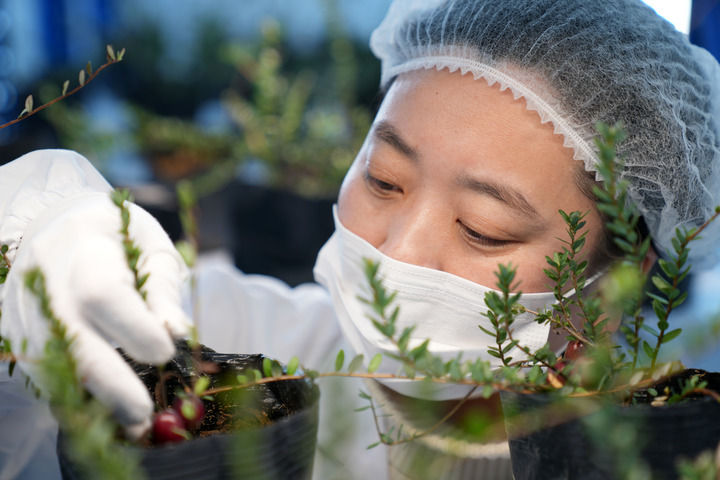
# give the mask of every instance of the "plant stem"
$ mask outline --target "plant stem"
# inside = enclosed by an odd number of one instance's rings
[[[37,107],[26,114],[20,117],[1,125],[0,124],[0,129],[4,129],[30,117],[54,104],[67,98],[75,94],[95,79],[100,72],[111,65],[123,61],[120,59],[112,59],[108,58],[107,62],[99,67],[91,74],[88,77],[83,84],[78,86],[62,95],[57,97],[46,103]]]
[[[232,385],[208,389],[204,394],[209,395],[225,392],[278,381],[299,380],[314,378],[343,377],[350,378],[379,379],[393,379],[422,381],[424,378],[412,378],[407,376],[392,374],[355,372],[324,372],[312,377],[306,374],[290,375],[284,375],[262,378],[255,381],[239,385]],[[508,389],[499,383],[482,383],[467,379],[457,381],[440,378],[431,378],[432,382],[443,383],[449,383],[479,387],[477,386],[491,385],[496,391]],[[519,385],[522,387],[527,387],[527,385]]]

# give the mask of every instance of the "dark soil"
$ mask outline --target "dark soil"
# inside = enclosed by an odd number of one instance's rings
[[[201,346],[198,352],[192,352],[185,341],[178,342],[176,356],[160,370],[154,366],[138,363],[125,356],[126,361],[130,364],[145,384],[159,411],[172,403],[176,394],[192,386],[198,370],[203,369],[211,380],[209,389],[227,386],[238,385],[237,375],[246,374],[251,369],[261,370],[264,356],[259,354],[226,354],[218,353],[207,347]],[[292,380],[259,385],[215,394],[211,399],[204,398],[205,416],[199,429],[193,436],[202,437],[214,434],[263,426],[299,411],[302,407],[307,405],[307,399],[285,394],[288,389],[298,390],[294,384],[305,380]]]

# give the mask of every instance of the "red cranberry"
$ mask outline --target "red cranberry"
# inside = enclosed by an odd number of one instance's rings
[[[579,341],[575,340],[569,342],[565,351],[564,356],[565,360],[575,360],[579,358],[582,354],[584,349],[584,345]]]
[[[179,414],[173,410],[168,409],[156,414],[153,424],[153,436],[154,442],[158,444],[183,441],[189,437],[184,424],[183,420]]]
[[[178,413],[184,422],[185,426],[188,430],[194,431],[198,429],[202,423],[204,415],[204,406],[202,400],[195,395],[180,394],[175,399],[173,403],[173,410]]]

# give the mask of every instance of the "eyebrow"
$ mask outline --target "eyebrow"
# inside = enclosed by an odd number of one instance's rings
[[[538,224],[542,218],[538,212],[528,201],[522,193],[512,188],[492,182],[481,180],[466,175],[462,175],[457,178],[456,183],[460,186],[478,193],[488,195],[505,204]]]
[[[408,158],[413,161],[416,162],[418,158],[418,154],[416,150],[409,146],[400,135],[395,127],[387,121],[379,121],[373,128],[373,136],[388,144]]]
[[[540,223],[542,218],[538,212],[520,192],[512,188],[492,182],[480,180],[466,175],[460,175],[455,182],[460,186],[478,193],[488,195],[505,204],[530,219],[535,223]],[[382,120],[373,126],[373,136],[388,144],[414,162],[418,161],[418,152],[407,144],[393,125],[387,121]]]

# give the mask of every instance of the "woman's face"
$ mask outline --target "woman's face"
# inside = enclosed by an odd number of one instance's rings
[[[589,212],[586,218],[589,232],[584,252],[594,252],[601,240],[601,221],[593,203],[577,186],[576,173],[581,164],[572,159],[572,151],[562,145],[563,137],[554,134],[551,124],[541,124],[538,114],[527,110],[523,100],[514,100],[509,90],[503,91],[471,76],[433,70],[423,70],[400,75],[389,90],[366,139],[343,183],[338,202],[338,217],[347,228],[387,255],[401,261],[448,272],[486,286],[495,287],[497,263],[511,264],[516,267],[521,290],[525,292],[547,291],[551,286],[543,271],[546,266],[545,257],[562,248],[562,240],[567,239],[566,226],[557,210]]]

